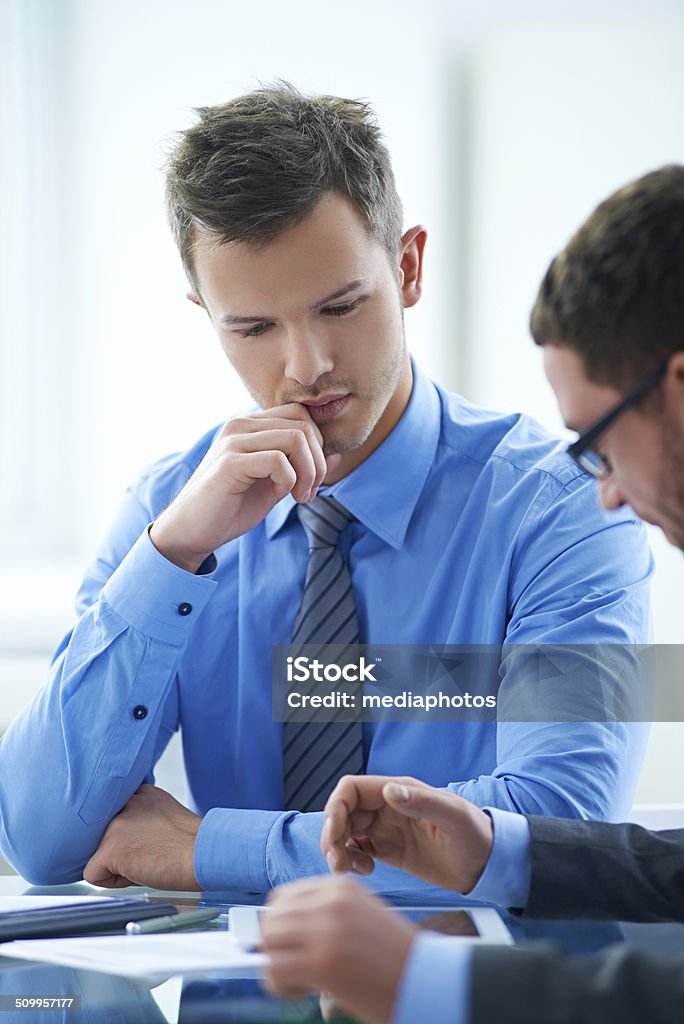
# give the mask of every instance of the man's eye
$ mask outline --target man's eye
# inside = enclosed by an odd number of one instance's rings
[[[240,336],[244,338],[257,337],[265,332],[271,325],[269,322],[262,322],[254,325],[239,332]]]
[[[326,315],[340,317],[344,316],[351,312],[357,308],[360,300],[357,299],[349,303],[335,306],[326,307],[321,311]]]
[[[607,454],[603,451],[597,451],[597,456],[603,466],[606,473],[610,473],[612,470],[611,462]]]

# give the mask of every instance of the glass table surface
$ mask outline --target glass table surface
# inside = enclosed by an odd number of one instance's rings
[[[175,976],[157,983],[96,972],[12,959],[0,956],[0,1020],[5,1024],[182,1024],[223,1024],[227,1022],[313,1022],[325,1020],[350,1020],[314,995],[294,1001],[283,1001],[264,993],[257,978],[236,976],[235,971]],[[684,951],[684,925],[672,924],[650,925],[621,924],[617,922],[524,922],[503,912],[502,916],[518,945],[538,941],[551,941],[573,955],[588,955],[615,943],[626,943],[654,954],[667,955]],[[0,896],[39,895],[146,895],[153,901],[172,902],[182,911],[206,906],[219,908],[221,916],[202,929],[227,928],[227,914],[230,906],[262,903],[261,895],[232,892],[194,893],[169,893],[146,889],[96,890],[85,883],[56,887],[33,887],[14,875],[0,877]],[[456,896],[448,907],[442,902],[424,913],[405,901],[394,906],[425,926],[453,932],[461,932],[458,907],[474,906]],[[49,998],[56,1000],[52,1007],[37,1009],[30,999]],[[74,1000],[71,1009],[59,1004],[65,1000]],[[16,1010],[7,1009],[18,999],[22,1005]]]

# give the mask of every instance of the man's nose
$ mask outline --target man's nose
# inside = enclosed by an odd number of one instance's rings
[[[287,378],[296,382],[305,387],[311,387],[323,374],[328,373],[334,368],[334,361],[323,338],[316,334],[312,327],[307,325],[301,325],[289,329],[287,334],[284,371]]]
[[[602,507],[609,511],[616,510],[628,503],[627,499],[612,474],[611,474],[604,479],[599,481],[598,485],[599,491],[599,501]]]

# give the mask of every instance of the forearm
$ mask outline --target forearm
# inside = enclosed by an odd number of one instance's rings
[[[207,890],[235,889],[260,893],[295,880],[329,873],[329,869],[319,847],[323,816],[320,812],[310,813],[214,808],[205,815],[195,846],[195,874],[200,885]],[[434,887],[398,869],[377,862],[374,874],[357,880],[373,891],[384,895],[450,903],[464,899],[454,893]]]
[[[107,823],[145,779],[173,725],[164,719],[164,700],[173,679],[172,649],[166,648],[163,658],[156,658],[143,637],[121,637],[80,673],[66,672],[64,656],[54,665],[50,679],[27,710],[13,723],[0,744],[0,830],[2,851],[23,877],[36,884],[54,884],[81,879],[82,868],[98,844]],[[149,712],[144,720],[136,719],[132,712],[137,706],[145,706]],[[121,694],[106,692],[114,681],[123,686]],[[137,735],[132,727],[142,726]],[[119,648],[126,647],[125,659]]]
[[[419,1020],[429,1020],[431,1024],[465,1024],[468,1018],[470,959],[470,946],[458,939],[452,939],[424,930],[416,939],[411,949],[401,980],[392,1017],[392,1024],[414,1024]]]
[[[614,947],[602,954],[588,958],[567,956],[558,950],[549,948],[523,950],[480,947],[473,950],[470,978],[470,1024],[482,1024],[494,1020],[503,1024],[545,1024],[551,1020],[556,1024],[601,1024],[610,1019],[626,1024],[641,1024],[645,1021],[680,1022],[684,1013],[684,974],[681,957],[668,959],[651,958],[623,947]]]
[[[493,771],[474,780],[452,783],[447,788],[479,806],[490,806],[521,813],[568,818],[611,819],[625,815],[631,804],[648,731],[639,723],[551,722],[547,723],[519,723],[505,722],[497,725],[497,765]]]
[[[149,539],[143,537],[105,586],[97,601],[86,611],[54,662],[48,681],[26,711],[13,723],[0,744],[0,811],[2,852],[29,881],[51,884],[80,878],[83,866],[97,846],[107,824],[149,774],[168,736],[177,726],[171,690],[190,627],[177,612],[174,595],[166,586],[163,601],[156,596],[154,562],[140,558],[139,544],[149,556]],[[182,596],[194,587],[193,600],[197,614],[212,591],[212,583],[190,580],[182,580]],[[141,568],[148,567],[143,583]]]
[[[529,821],[531,836],[531,885],[525,912],[526,917],[612,919],[642,921],[684,920],[684,829],[653,833],[635,825],[555,820],[531,817]]]

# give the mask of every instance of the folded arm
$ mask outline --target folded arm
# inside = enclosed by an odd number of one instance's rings
[[[29,707],[12,724],[0,742],[0,845],[3,853],[25,879],[38,884],[54,884],[78,880],[112,817],[124,806],[143,782],[152,780],[152,769],[179,722],[175,684],[177,667],[197,617],[216,587],[210,579],[193,576],[168,563],[153,547],[146,532],[147,513],[131,495],[113,535],[117,540],[87,575],[80,595],[81,619],[56,654],[48,680]]]

